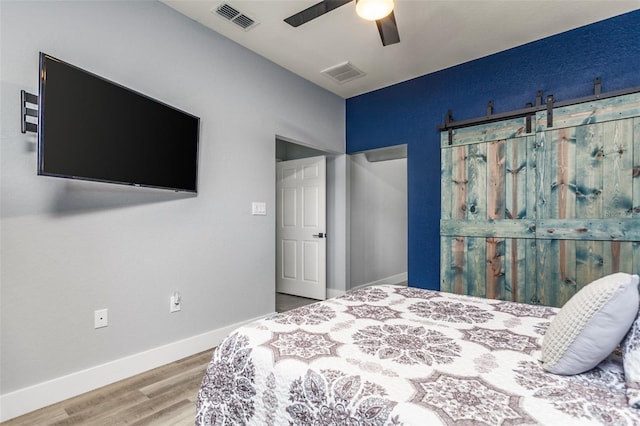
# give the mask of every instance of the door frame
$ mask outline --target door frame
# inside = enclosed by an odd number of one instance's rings
[[[327,175],[326,233],[330,236],[326,241],[326,264],[327,298],[344,295],[349,287],[348,262],[348,220],[347,171],[348,157],[346,153],[327,149],[276,134],[275,139],[275,159],[273,172],[274,180],[273,205],[275,205],[277,187],[276,182],[277,176],[275,162],[284,160],[306,158],[314,156],[323,155],[327,157]],[[276,251],[277,238],[276,232],[278,209],[276,205],[276,213],[273,220],[273,246]],[[276,265],[274,260],[273,288],[275,295]]]

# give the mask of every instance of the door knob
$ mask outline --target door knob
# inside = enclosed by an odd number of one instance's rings
[[[320,233],[316,234],[311,235],[316,238],[326,238],[326,233]]]

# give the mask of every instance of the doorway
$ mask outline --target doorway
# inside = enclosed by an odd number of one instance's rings
[[[276,224],[276,307],[282,299],[291,299],[292,295],[317,300],[327,299],[328,286],[335,285],[335,262],[331,262],[331,258],[335,256],[335,247],[339,237],[335,227],[334,211],[336,207],[332,200],[336,191],[335,158],[346,155],[319,150],[278,136],[276,140]],[[315,183],[311,183],[312,188],[303,188],[309,183],[309,179],[292,179],[292,176],[312,175],[311,171],[319,171],[326,168],[326,189],[316,193]],[[307,226],[283,228],[285,215],[290,226],[294,215],[299,215],[298,222],[323,217],[312,229]],[[319,201],[323,211],[309,217],[309,207],[302,202],[315,206],[315,201]],[[318,158],[325,160],[324,166],[314,165]],[[289,182],[283,184],[286,170]],[[301,211],[308,211],[306,216],[301,215]],[[333,296],[333,291],[329,291],[329,297]]]
[[[350,290],[377,284],[406,284],[408,265],[407,150],[407,145],[398,145],[350,155],[350,252]]]

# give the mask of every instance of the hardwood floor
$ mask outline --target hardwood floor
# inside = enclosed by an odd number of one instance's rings
[[[204,373],[213,353],[212,349],[101,388],[1,423],[2,426],[45,425],[157,425],[162,426],[194,424],[196,398]]]
[[[194,424],[196,398],[204,373],[213,353],[213,348],[206,351],[78,396],[7,421],[0,424],[2,426],[38,426],[89,425],[93,426],[130,425],[178,426]],[[276,294],[276,311],[281,312],[315,302],[315,300],[282,294]]]

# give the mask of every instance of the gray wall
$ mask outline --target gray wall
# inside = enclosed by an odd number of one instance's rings
[[[407,158],[369,162],[364,153],[351,155],[350,172],[350,288],[377,282],[407,272]]]
[[[344,101],[182,16],[161,3],[145,1],[125,2],[14,2],[0,1],[1,53],[1,305],[1,390],[2,394],[274,311],[275,161],[275,134],[283,135],[327,151],[344,152],[345,107]],[[36,176],[35,136],[19,133],[19,89],[37,93],[38,51],[45,52],[201,117],[198,197],[156,190],[66,180]],[[109,308],[109,328],[93,329],[93,310]],[[169,297],[175,289],[183,294],[182,312],[169,314]],[[268,216],[251,216],[251,201],[267,201]]]

